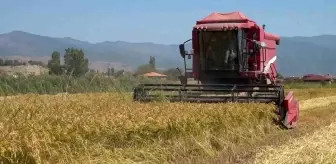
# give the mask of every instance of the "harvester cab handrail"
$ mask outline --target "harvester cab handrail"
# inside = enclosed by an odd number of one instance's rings
[[[179,45],[179,49],[181,56],[184,60],[184,69],[185,69],[184,71],[185,75],[184,75],[185,77],[183,78],[187,78],[187,72],[188,68],[187,70],[187,65],[185,57],[186,55],[190,56],[194,54],[190,53],[186,53],[185,48],[185,44],[193,39],[189,39],[187,40],[181,44]]]
[[[260,42],[256,40],[247,38],[242,38],[253,43],[257,45],[259,49],[260,48],[267,48],[266,44],[264,42]]]

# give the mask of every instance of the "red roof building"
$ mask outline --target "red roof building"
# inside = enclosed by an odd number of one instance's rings
[[[150,72],[145,74],[144,75],[144,76],[149,77],[166,77],[166,75],[154,72]]]
[[[333,79],[333,77],[328,74],[326,75],[319,75],[313,74],[309,74],[302,77],[303,82],[304,81],[309,82],[321,82],[326,81],[324,82],[332,81]]]

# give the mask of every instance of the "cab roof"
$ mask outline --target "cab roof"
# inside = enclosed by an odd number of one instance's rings
[[[215,23],[237,23],[235,22],[243,23],[252,22],[250,23],[255,23],[254,21],[249,19],[246,15],[241,12],[230,12],[228,13],[214,12],[202,19],[197,21],[196,24],[199,25],[197,24]]]
[[[224,30],[229,29],[227,30],[233,29],[244,28],[248,28],[255,27],[260,28],[255,21],[249,18],[244,14],[242,12],[236,11],[238,12],[230,12],[226,13],[220,12],[214,12],[210,14],[204,18],[197,21],[196,22],[196,26],[195,24],[194,29],[200,29],[219,30]],[[280,40],[280,36],[266,32],[265,33],[265,37],[269,39],[276,40]]]

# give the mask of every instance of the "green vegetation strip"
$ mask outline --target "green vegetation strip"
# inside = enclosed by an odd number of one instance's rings
[[[128,74],[117,76],[105,76],[104,74],[94,73],[91,72],[86,74],[85,76],[76,77],[65,75],[58,75],[24,76],[20,75],[16,78],[12,76],[0,76],[0,96],[16,95],[23,94],[31,93],[44,94],[69,93],[81,93],[104,92],[132,92],[134,87],[141,83],[179,83],[179,81],[162,79],[150,78],[135,76]],[[326,85],[318,84],[296,83],[292,83],[290,84],[286,84],[286,91],[293,90],[308,89],[307,94],[303,92],[297,93],[295,92],[296,95],[299,94],[299,96],[306,96],[306,98],[310,98],[314,96],[314,94],[319,95],[323,92],[328,92],[336,89],[336,84],[330,84]],[[322,92],[319,90],[323,90]]]

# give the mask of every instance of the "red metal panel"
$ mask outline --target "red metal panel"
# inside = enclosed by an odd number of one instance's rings
[[[260,41],[265,42],[270,49],[266,49],[266,51],[259,51],[256,55],[249,59],[250,63],[251,61],[255,62],[257,67],[254,71],[261,71],[264,66],[264,62],[266,63],[276,55],[276,49],[275,51],[276,46],[275,41],[279,41],[280,37],[276,35],[262,31],[264,30],[258,26],[255,21],[250,19],[241,12],[237,12],[223,13],[215,12],[202,19],[197,21],[195,27],[194,25],[193,34],[194,55],[193,64],[194,76],[198,78],[199,76],[199,69],[198,71],[199,63],[199,56],[198,43],[196,31],[208,31],[206,30],[214,31],[237,30],[237,29],[246,28],[250,29],[249,31],[248,38]],[[254,49],[254,43],[248,43],[249,49]],[[254,39],[252,35],[256,33],[256,37]],[[273,65],[276,66],[276,61]]]
[[[294,94],[291,90],[287,95],[284,101],[284,108],[287,109],[287,115],[285,121],[286,119],[285,125],[292,125],[290,124],[296,125],[297,121],[298,121],[299,113],[299,102],[295,99]]]
[[[243,77],[247,77],[251,78],[256,79],[261,72],[259,71],[248,71],[246,72],[240,72],[240,75]]]
[[[264,32],[264,38],[268,40],[280,41],[280,36],[266,32]]]
[[[199,68],[199,62],[200,64],[199,57],[199,47],[198,32],[197,30],[193,30],[192,33],[192,45],[194,52],[193,57],[192,61],[193,60],[192,68],[193,70],[193,75],[196,81],[199,77],[199,73],[200,75]]]
[[[279,39],[268,33],[263,32],[262,31],[263,35],[261,35],[261,42],[267,43],[266,44],[266,46],[267,48],[263,50],[266,54],[265,59],[265,63],[261,63],[266,65],[262,65],[262,69],[264,66],[266,70],[267,69],[269,70],[265,72],[271,75],[273,72],[274,76],[276,73],[277,64],[276,49],[276,43],[275,39]],[[269,76],[271,77],[273,76]]]
[[[260,49],[257,54],[257,58],[256,56],[257,62],[256,60],[257,64],[257,70],[261,71],[263,67],[262,63],[264,59],[264,53],[262,49]],[[250,38],[258,41],[259,41],[263,38],[262,35],[261,29],[256,26],[254,27],[256,28],[250,28],[253,30],[252,33],[256,33],[256,38]]]

